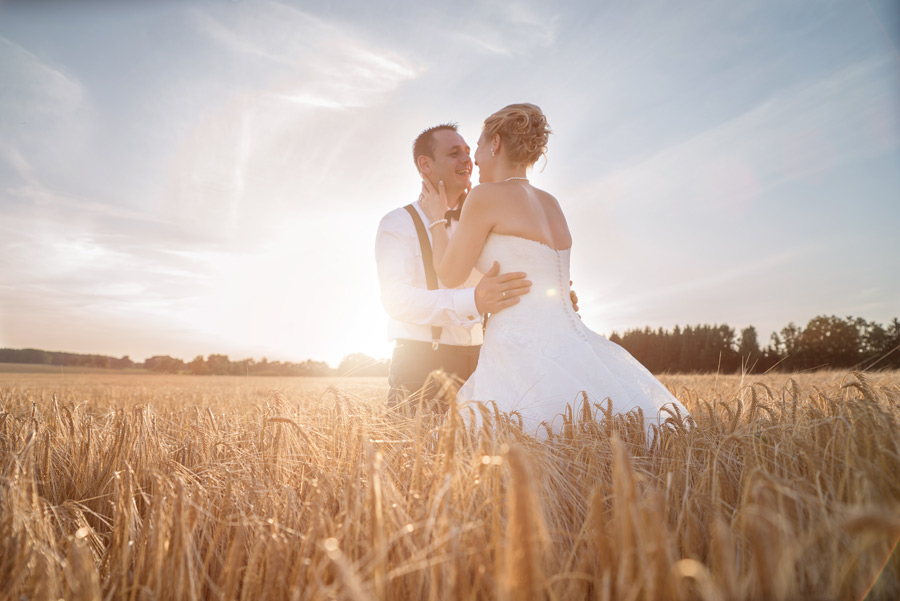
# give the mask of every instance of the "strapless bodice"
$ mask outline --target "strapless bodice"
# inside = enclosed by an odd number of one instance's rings
[[[505,327],[521,327],[521,322],[526,321],[525,327],[540,322],[544,325],[579,329],[580,321],[572,307],[570,297],[570,249],[556,250],[540,242],[512,235],[490,233],[477,263],[478,270],[482,272],[489,270],[495,260],[500,264],[500,273],[521,271],[527,274],[527,279],[532,282],[531,292],[519,298],[520,302],[492,316],[488,324],[488,333],[492,328]]]

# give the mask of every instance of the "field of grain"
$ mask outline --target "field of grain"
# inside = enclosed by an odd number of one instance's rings
[[[900,533],[900,373],[661,377],[692,412],[691,420],[674,415],[648,438],[638,416],[605,419],[602,404],[578,403],[549,440],[538,440],[517,429],[516,418],[485,410],[481,428],[465,413],[440,416],[420,405],[398,415],[382,407],[387,384],[381,379],[334,380],[53,373],[0,373],[0,599],[298,599],[562,599],[894,599],[900,596],[900,563],[895,547]]]

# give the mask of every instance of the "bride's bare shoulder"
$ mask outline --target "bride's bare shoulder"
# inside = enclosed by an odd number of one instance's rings
[[[534,191],[540,198],[553,201],[554,202],[558,202],[556,198],[550,193],[545,190],[535,187],[531,187]]]
[[[482,183],[475,186],[470,190],[467,197],[467,201],[473,197],[478,198],[488,197],[499,192],[501,187],[498,183],[492,182],[487,183]]]
[[[482,209],[486,209],[497,202],[492,202],[504,196],[504,191],[495,183],[484,183],[476,186],[470,190],[466,198],[464,206],[469,206],[478,207]]]
[[[544,205],[546,207],[551,207],[555,210],[562,211],[561,205],[555,196],[541,189],[534,188],[535,192],[538,197]]]

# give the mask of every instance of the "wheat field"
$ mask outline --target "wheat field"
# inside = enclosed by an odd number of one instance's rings
[[[821,373],[756,376],[661,376],[693,416],[669,415],[666,424],[648,435],[639,416],[605,417],[603,404],[577,399],[546,441],[522,433],[515,418],[486,407],[478,421],[466,412],[438,415],[423,400],[395,413],[384,409],[385,381],[376,378],[335,380],[47,373],[0,373],[0,600],[227,599],[259,600],[614,599],[645,600],[894,599],[900,595],[900,437],[897,433],[900,373]]]

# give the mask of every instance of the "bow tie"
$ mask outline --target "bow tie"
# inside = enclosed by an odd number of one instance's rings
[[[458,208],[446,211],[444,218],[448,221],[447,225],[449,226],[450,221],[454,220],[459,220],[460,218],[461,208]]]

